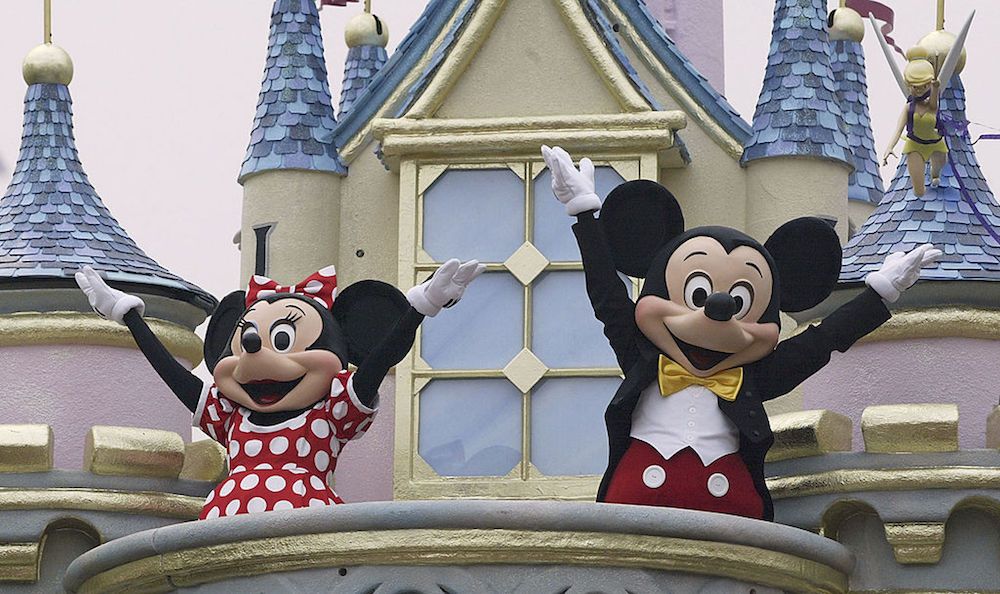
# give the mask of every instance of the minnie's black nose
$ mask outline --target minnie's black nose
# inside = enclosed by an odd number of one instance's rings
[[[730,294],[721,292],[715,292],[708,296],[705,302],[704,307],[705,314],[710,318],[717,321],[727,321],[731,319],[737,310],[735,299]]]
[[[251,328],[244,333],[241,339],[241,343],[244,351],[248,353],[255,353],[261,350],[262,346],[261,338],[260,337],[256,330]]]

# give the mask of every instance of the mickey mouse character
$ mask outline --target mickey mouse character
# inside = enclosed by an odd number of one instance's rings
[[[330,486],[340,450],[348,441],[363,436],[376,411],[379,386],[389,369],[403,358],[412,345],[421,320],[459,302],[468,284],[486,268],[475,261],[449,260],[428,281],[409,290],[406,296],[390,285],[372,279],[353,284],[336,297],[336,273],[331,265],[297,284],[283,287],[270,279],[254,275],[246,292],[236,291],[224,298],[210,319],[205,340],[205,361],[215,382],[208,386],[173,359],[142,319],[144,305],[140,298],[109,287],[94,269],[86,267],[76,274],[77,282],[98,314],[127,326],[144,355],[171,390],[194,415],[194,423],[227,449],[230,474],[208,497],[200,517],[205,518],[343,503]],[[357,372],[347,371],[348,362],[358,365]]]
[[[763,245],[736,229],[710,225],[684,231],[681,210],[673,196],[658,183],[643,180],[624,183],[610,193],[603,205],[594,191],[593,163],[583,158],[578,171],[565,150],[542,147],[543,156],[552,174],[553,193],[578,220],[573,227],[582,256],[588,295],[626,377],[604,414],[609,437],[609,464],[599,488],[597,501],[689,508],[772,520],[774,511],[764,479],[763,462],[774,438],[762,402],[784,395],[828,363],[833,350],[842,352],[891,317],[884,302],[892,302],[918,279],[920,269],[942,253],[929,245],[888,256],[881,269],[866,278],[867,289],[827,317],[821,324],[779,343],[779,311],[798,312],[817,305],[830,294],[840,274],[841,250],[836,233],[825,221],[807,216],[782,225]],[[637,302],[632,302],[617,272],[646,279]]]

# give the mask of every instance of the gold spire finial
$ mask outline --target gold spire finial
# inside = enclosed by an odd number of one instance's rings
[[[940,30],[944,30],[945,14],[944,16],[945,6],[945,0],[937,0],[937,12],[936,29],[940,31]]]
[[[345,29],[345,40],[349,48],[367,45],[383,47],[387,46],[389,37],[387,25],[380,18],[371,13],[371,0],[365,0],[365,12],[358,14],[349,21]]]
[[[51,0],[44,0],[44,24],[43,43],[30,51],[23,62],[22,71],[24,79],[28,85],[43,83],[68,85],[71,81],[73,74],[73,66],[71,58],[66,51],[52,43],[51,18]]]
[[[365,0],[365,12],[370,14],[371,12],[371,0]]]
[[[51,14],[51,0],[44,0],[44,34],[43,43],[50,44],[52,43]]]

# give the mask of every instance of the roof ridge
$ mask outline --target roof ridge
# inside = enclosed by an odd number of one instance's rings
[[[878,165],[869,112],[865,60],[862,43],[851,40],[837,40],[829,43],[830,62],[847,131],[848,141],[854,161],[854,170],[850,174],[848,188],[848,199],[877,204],[881,201],[884,195],[884,187]]]

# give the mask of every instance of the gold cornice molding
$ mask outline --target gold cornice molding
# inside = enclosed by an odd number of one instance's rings
[[[1000,340],[1000,311],[969,307],[950,307],[945,308],[906,310],[894,312],[891,318],[876,330],[860,339],[858,343],[883,342],[898,340],[940,338],[963,338],[989,340]],[[804,330],[811,324],[819,324],[822,319],[816,319],[798,324],[795,334]]]
[[[41,543],[5,543],[0,545],[0,583],[11,582],[37,582],[40,565],[41,549]]]
[[[137,345],[127,327],[101,318],[95,314],[76,312],[24,312],[0,316],[0,347],[30,346],[55,344],[78,345],[83,344],[138,349]],[[146,322],[171,354],[196,366],[203,360],[202,341],[191,331],[174,323],[154,318],[146,318]]]
[[[920,491],[931,489],[959,490],[964,489],[1000,489],[1000,467],[973,467],[955,466],[897,469],[841,469],[811,474],[768,478],[766,482],[774,500],[822,495],[877,491]]]
[[[197,519],[204,502],[202,498],[169,493],[148,491],[129,491],[79,488],[8,488],[0,488],[0,511],[45,510],[57,509],[83,511],[108,512],[189,520]]]
[[[895,558],[898,563],[907,565],[918,564],[936,564],[941,560],[945,538],[945,524],[941,522],[907,522],[902,523],[885,523],[884,528],[887,540],[893,549]]]
[[[178,587],[190,587],[236,577],[327,567],[375,565],[416,566],[455,566],[511,564],[621,567],[680,572],[717,576],[797,592],[820,593],[845,593],[848,587],[847,576],[827,565],[788,554],[745,545],[643,535],[584,532],[554,532],[498,529],[408,529],[295,535],[205,546],[139,559],[88,578],[77,591],[82,592],[168,591]]]

